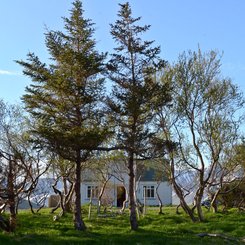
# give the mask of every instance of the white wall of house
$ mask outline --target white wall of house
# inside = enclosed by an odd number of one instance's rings
[[[137,188],[137,190],[136,194],[139,201],[143,204],[144,202],[144,188],[146,188],[146,205],[154,206],[158,206],[159,202],[156,194],[157,182],[153,181],[141,181],[136,184]],[[158,189],[158,192],[162,201],[163,205],[168,205],[172,204],[172,189],[171,185],[167,182],[161,182],[161,183]],[[111,195],[112,204],[117,207],[117,194],[118,186],[123,186],[122,182],[121,182],[117,179],[113,177],[109,181],[107,185],[109,186],[109,192],[107,189],[107,194]],[[91,189],[91,185],[95,187],[99,185],[97,182],[83,182],[81,185],[81,204],[85,204],[90,202],[90,198],[88,195],[88,189]],[[92,198],[94,204],[98,203],[97,202],[97,198]],[[128,189],[128,186],[126,186],[126,189]],[[126,198],[127,196],[127,190],[126,192]],[[99,187],[98,190],[100,190]]]
[[[113,177],[108,181],[107,185],[107,189],[105,194],[103,195],[109,195],[111,198],[113,206],[116,206],[117,204],[117,186],[122,186],[122,184],[119,180],[114,177]],[[90,186],[96,187],[97,185],[98,189],[98,192],[100,192],[100,184],[102,183],[94,182],[82,182],[81,187],[81,204],[86,204],[90,202],[90,198],[88,195],[88,188],[92,187]],[[92,202],[95,204],[97,204],[98,200],[97,198],[92,198]]]
[[[81,185],[81,204],[86,204],[90,202],[90,197],[88,195],[88,188],[92,186],[94,187],[98,186],[98,183],[94,182],[83,182]],[[93,199],[93,202],[98,201],[95,199]]]
[[[156,206],[159,205],[159,201],[156,193],[156,189],[158,185],[157,182],[153,181],[142,181],[138,183],[137,197],[142,204],[144,203],[144,190],[145,188],[146,199],[145,197],[146,205],[152,206]],[[158,188],[158,193],[161,199],[163,205],[171,205],[172,203],[172,189],[171,185],[167,182],[161,182]]]

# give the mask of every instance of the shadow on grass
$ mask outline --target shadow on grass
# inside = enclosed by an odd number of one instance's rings
[[[0,233],[0,244],[7,245],[17,244],[18,245],[28,244],[33,245],[52,245],[103,244],[145,245],[156,244],[171,244],[175,245],[194,244],[240,244],[238,243],[227,243],[222,238],[208,237],[199,238],[197,234],[203,232],[208,232],[212,233],[216,231],[230,233],[234,236],[241,237],[245,234],[242,229],[238,229],[233,220],[234,215],[226,216],[222,221],[222,216],[212,216],[210,213],[209,222],[205,223],[193,223],[184,215],[176,215],[170,211],[163,215],[159,215],[153,212],[139,220],[139,227],[138,231],[130,231],[129,226],[129,220],[128,215],[118,215],[114,217],[110,217],[102,218],[94,216],[89,221],[85,216],[84,220],[88,229],[84,232],[74,231],[72,220],[72,215],[68,214],[57,222],[52,222],[52,215],[47,211],[38,216],[34,216],[28,213],[19,214],[19,225],[15,234]],[[243,220],[244,216],[242,214],[236,222],[240,225]]]
[[[139,229],[137,232],[129,231],[123,234],[100,234],[88,231],[84,232],[75,232],[67,233],[63,236],[47,236],[45,237],[41,235],[33,234],[22,236],[14,237],[16,236],[10,236],[2,240],[0,236],[1,245],[2,244],[14,245],[12,244],[20,245],[24,244],[39,245],[76,245],[81,244],[85,245],[96,244],[102,244],[108,245],[112,244],[143,245],[147,245],[172,244],[176,245],[195,244],[224,244],[224,241],[216,238],[200,238],[193,236],[185,237],[187,236],[180,236],[177,234],[166,234],[159,232],[148,232],[143,229]]]

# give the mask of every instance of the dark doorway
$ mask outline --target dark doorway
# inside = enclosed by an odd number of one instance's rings
[[[124,187],[122,186],[117,186],[117,207],[122,207],[123,205],[123,203],[126,199],[126,192]]]

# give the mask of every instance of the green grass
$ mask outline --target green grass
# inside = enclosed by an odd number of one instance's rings
[[[217,213],[219,214],[205,213],[207,220],[202,223],[192,223],[188,217],[184,213],[176,216],[174,207],[166,207],[163,215],[158,215],[158,208],[148,208],[146,216],[139,219],[139,231],[130,231],[129,224],[128,213],[121,215],[117,215],[113,217],[98,217],[94,214],[90,220],[87,219],[87,212],[84,213],[84,218],[87,228],[86,232],[81,232],[73,230],[72,216],[68,215],[53,223],[53,215],[50,214],[48,209],[42,210],[40,215],[33,215],[28,211],[23,211],[18,214],[18,228],[14,234],[10,234],[0,231],[0,245],[5,244],[9,245],[16,244],[44,245],[83,244],[124,244],[128,245],[133,244],[137,245],[150,244],[210,244],[214,245],[219,244],[240,244],[239,242],[226,240],[221,238],[209,237],[200,238],[196,235],[203,232],[214,233],[220,233],[232,237],[240,239],[245,237],[245,213],[239,213],[234,209],[225,214]]]

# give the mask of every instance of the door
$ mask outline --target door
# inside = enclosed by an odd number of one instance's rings
[[[117,207],[122,207],[123,205],[123,203],[126,199],[126,192],[124,187],[122,186],[117,186]]]

